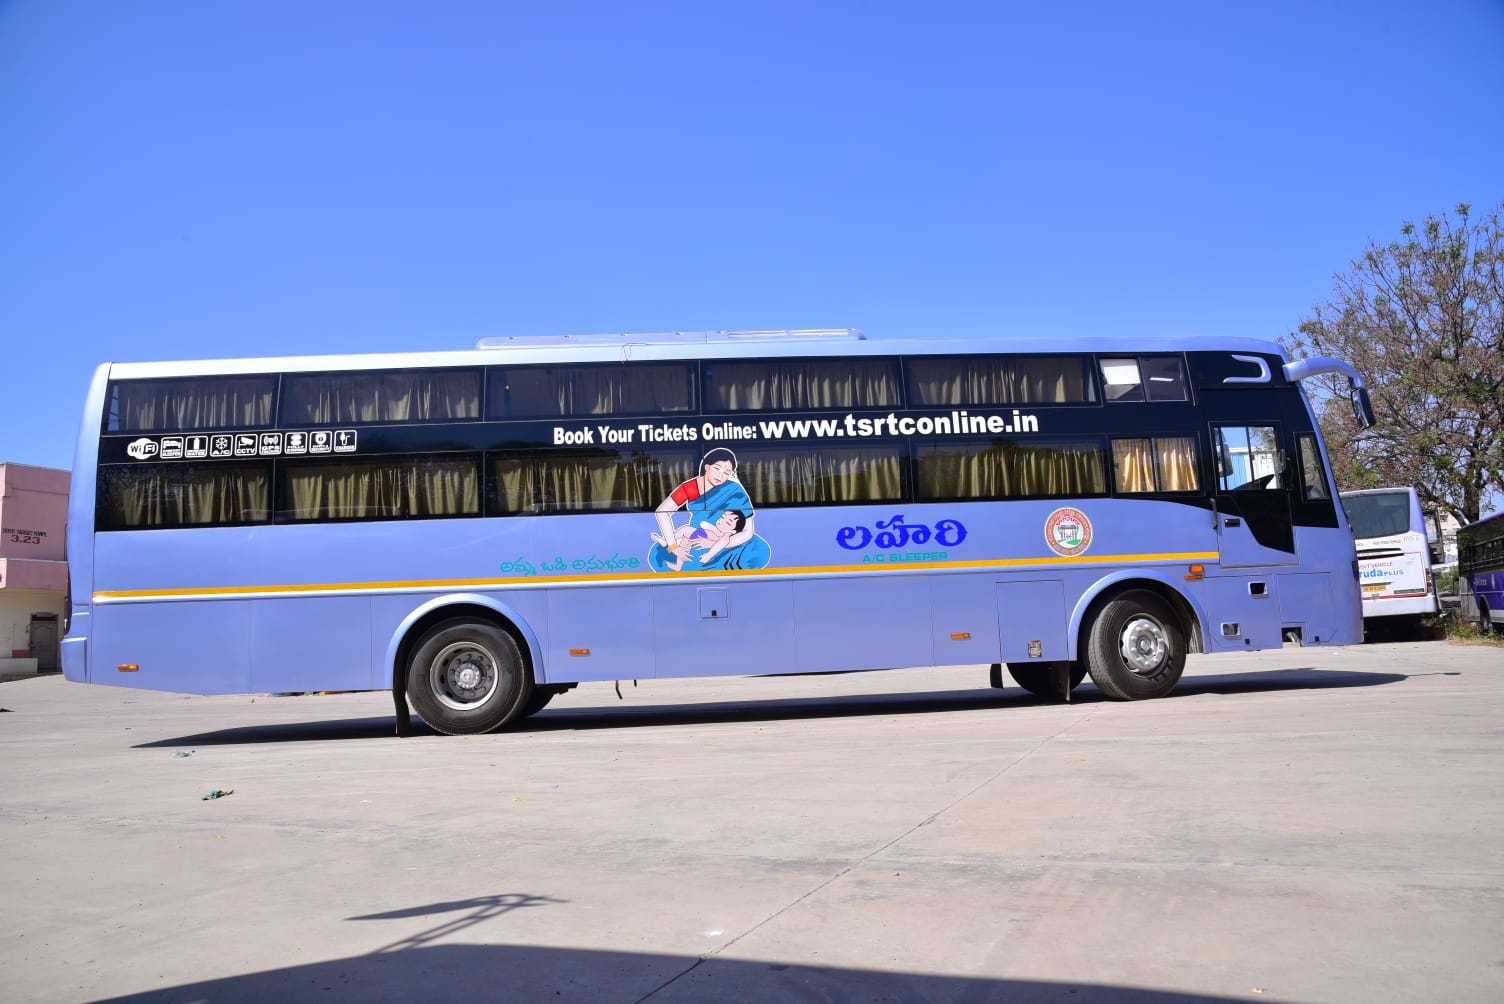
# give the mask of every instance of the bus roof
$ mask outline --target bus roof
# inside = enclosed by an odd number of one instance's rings
[[[1494,513],[1482,516],[1478,520],[1460,527],[1459,526],[1458,533],[1465,531],[1472,530],[1498,522],[1504,522],[1504,509]]]
[[[521,336],[482,340],[476,349],[385,353],[233,358],[101,364],[111,378],[155,378],[181,376],[415,368],[503,364],[579,362],[609,362],[802,356],[931,355],[991,353],[1047,354],[1083,353],[1245,352],[1288,358],[1281,346],[1272,341],[1242,337],[1160,335],[1140,337],[1117,336],[952,338],[940,339],[870,339],[855,329],[825,329],[817,331],[731,331],[598,335]]]

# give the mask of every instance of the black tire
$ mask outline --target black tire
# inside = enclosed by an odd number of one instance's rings
[[[535,685],[531,697],[517,718],[527,718],[543,710],[553,698],[562,694],[573,688],[574,684],[566,685]]]
[[[1494,629],[1490,617],[1490,613],[1486,601],[1479,597],[1477,602],[1479,613],[1479,629],[1481,634],[1486,636],[1492,634]]]
[[[1054,664],[1050,663],[1016,663],[1007,665],[1008,673],[1020,687],[1032,694],[1044,697],[1063,697],[1059,687]],[[1079,661],[1070,665],[1069,682],[1071,691],[1075,689],[1087,675],[1087,670]]]
[[[1002,674],[1003,664],[999,663],[990,664],[989,675],[989,684],[991,688],[998,689],[1003,689],[1004,685],[1002,678]]]
[[[1186,653],[1185,634],[1181,624],[1160,598],[1146,591],[1129,591],[1108,601],[1092,621],[1089,633],[1086,662],[1093,682],[1106,697],[1118,700],[1137,700],[1164,696],[1173,689],[1183,672]]]
[[[426,633],[414,651],[407,668],[407,695],[419,717],[436,731],[450,735],[475,735],[497,730],[519,716],[529,704],[534,692],[533,680],[514,638],[495,624],[456,618],[439,624]]]

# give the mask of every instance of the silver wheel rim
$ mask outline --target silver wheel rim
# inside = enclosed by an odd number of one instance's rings
[[[428,673],[430,688],[435,698],[448,709],[459,711],[469,711],[479,707],[495,693],[499,684],[499,673],[494,655],[484,647],[468,642],[457,642],[444,647],[431,661]]]
[[[1119,641],[1119,650],[1125,664],[1135,675],[1148,676],[1157,672],[1167,662],[1170,646],[1168,634],[1163,624],[1146,614],[1136,614],[1123,627]]]

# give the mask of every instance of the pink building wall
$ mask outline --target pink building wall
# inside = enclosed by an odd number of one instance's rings
[[[65,534],[70,476],[68,471],[25,466],[12,463],[0,463],[0,559],[17,559],[66,561]]]
[[[70,475],[67,471],[0,462],[0,622],[0,634],[10,639],[0,642],[0,659],[27,657],[25,642],[26,627],[22,615],[41,605],[60,609],[67,586],[65,535]],[[14,604],[4,601],[8,595],[26,607],[24,611],[10,609]],[[52,594],[44,598],[36,593]]]

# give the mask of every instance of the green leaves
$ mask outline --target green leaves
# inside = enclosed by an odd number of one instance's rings
[[[1318,412],[1338,483],[1343,490],[1387,484],[1416,486],[1424,502],[1466,521],[1477,520],[1485,500],[1504,498],[1504,271],[1503,204],[1475,223],[1470,203],[1458,203],[1454,219],[1443,214],[1400,225],[1400,239],[1383,245],[1371,242],[1346,273],[1335,276],[1335,300],[1317,307],[1285,341],[1293,356],[1332,354],[1352,362],[1366,377],[1380,425],[1366,431],[1358,429],[1347,411],[1345,390],[1328,386],[1316,395]]]

